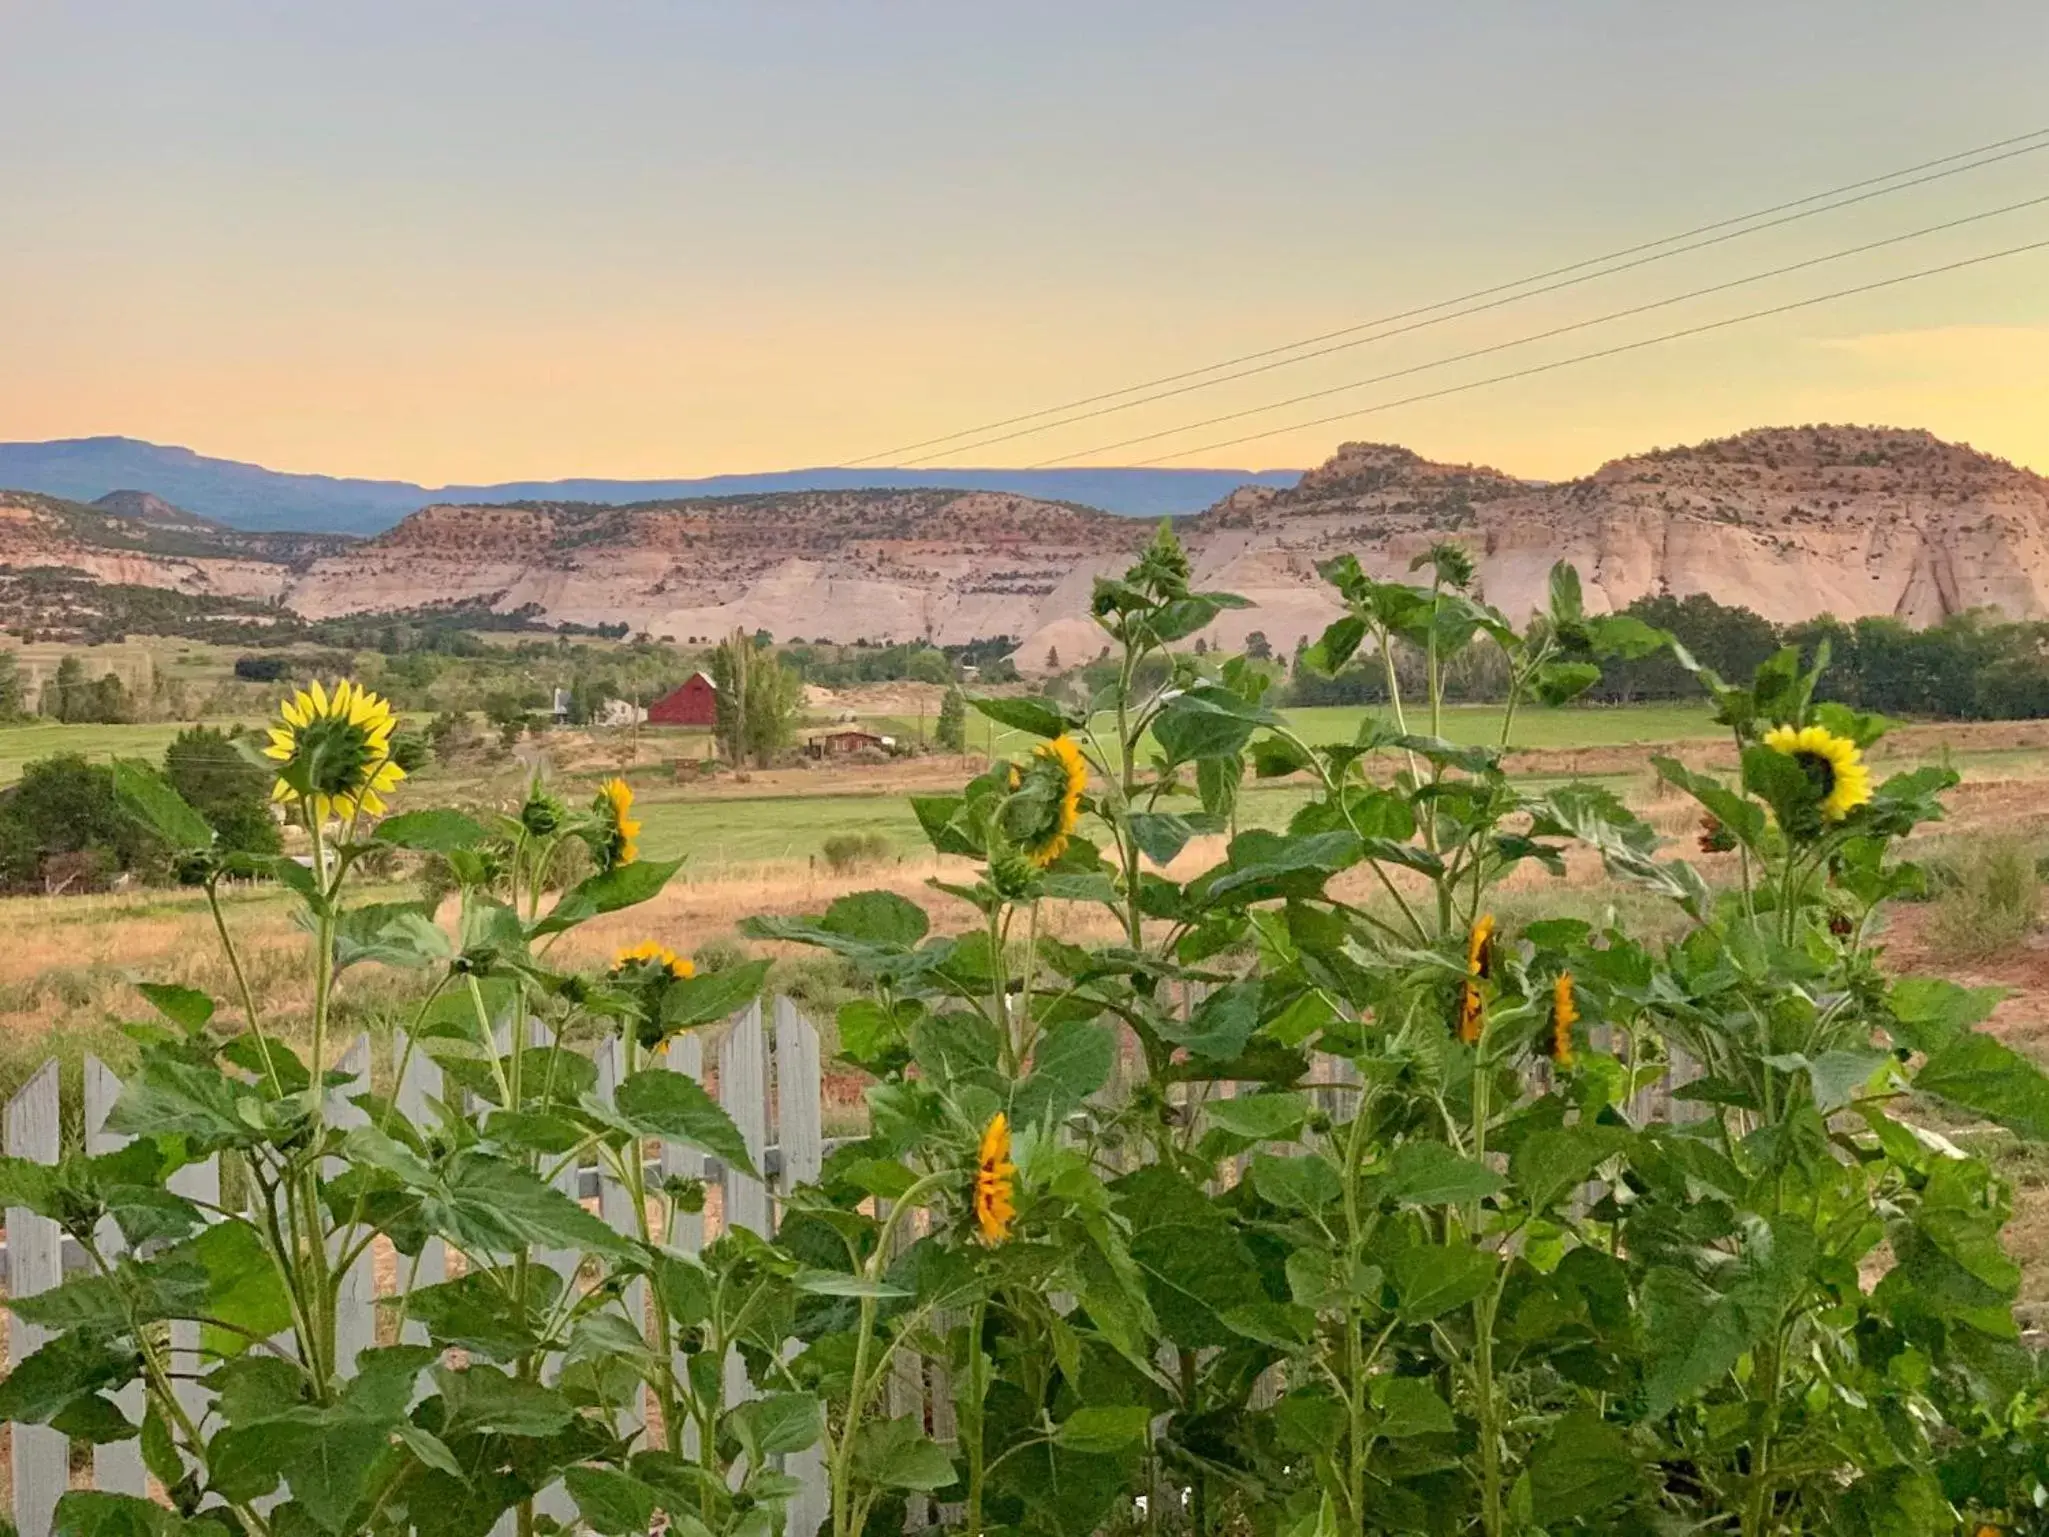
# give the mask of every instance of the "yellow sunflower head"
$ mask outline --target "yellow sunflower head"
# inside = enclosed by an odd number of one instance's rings
[[[634,946],[620,949],[613,956],[611,970],[616,977],[643,967],[677,979],[689,978],[695,975],[694,963],[690,959],[678,956],[674,951],[651,939]]]
[[[1576,1004],[1573,979],[1569,970],[1561,973],[1554,981],[1550,1026],[1549,1056],[1560,1067],[1570,1067],[1574,1056],[1573,1027],[1580,1017]]]
[[[596,838],[593,845],[600,867],[606,869],[633,863],[638,859],[638,840],[642,823],[632,816],[634,792],[622,778],[615,777],[602,783],[591,807],[598,823]]]
[[[999,1111],[988,1124],[981,1138],[973,1197],[973,1209],[981,1241],[991,1246],[1009,1239],[1015,1218],[1014,1187],[1016,1167],[1010,1160],[1010,1135],[1006,1116]]]
[[[341,680],[330,691],[317,680],[282,703],[278,723],[270,727],[264,755],[278,764],[273,800],[305,804],[316,821],[382,815],[386,808],[381,797],[405,777],[405,771],[391,758],[390,741],[397,720],[388,702],[349,680]]]
[[[1467,975],[1460,985],[1457,1037],[1466,1044],[1477,1044],[1482,1032],[1485,1002],[1478,982],[1489,978],[1492,967],[1492,939],[1496,923],[1491,914],[1482,914],[1474,923],[1469,933],[1466,960]]]
[[[1819,815],[1826,822],[1838,822],[1874,797],[1870,772],[1856,743],[1817,724],[1801,728],[1781,724],[1765,734],[1764,746],[1796,760],[1816,791]]]
[[[1081,817],[1081,801],[1088,784],[1088,768],[1076,743],[1064,734],[1036,745],[1031,760],[1020,770],[1013,766],[1013,796],[1007,817],[1020,850],[1033,865],[1043,869],[1061,858]]]

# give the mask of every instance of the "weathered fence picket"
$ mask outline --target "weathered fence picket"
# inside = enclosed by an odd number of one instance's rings
[[[22,1537],[40,1537],[50,1531],[57,1501],[68,1487],[69,1439],[49,1427],[12,1425],[11,1466],[16,1526]],[[7,1104],[5,1124],[5,1150],[8,1155],[54,1165],[60,1156],[59,1066],[55,1061],[45,1063]],[[8,1238],[7,1269],[9,1296],[24,1297],[55,1288],[62,1280],[61,1235],[55,1221],[12,1206],[6,1212]],[[14,1316],[8,1328],[10,1366],[19,1362],[45,1342],[45,1331]]]
[[[97,1058],[87,1057],[84,1062],[83,1103],[86,1153],[96,1156],[117,1151],[130,1139],[106,1130],[105,1123],[119,1092],[119,1081]],[[146,1492],[146,1474],[137,1440],[96,1444],[92,1451],[95,1489],[139,1496]],[[95,1236],[102,1253],[111,1259],[125,1251],[126,1245],[117,1223],[110,1217],[101,1220]],[[129,1384],[114,1397],[118,1408],[133,1423],[139,1422],[145,1405],[141,1382]]]

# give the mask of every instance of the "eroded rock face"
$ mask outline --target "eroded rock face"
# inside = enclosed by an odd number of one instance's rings
[[[2049,615],[2049,480],[1921,431],[1820,426],[1770,430],[1617,460],[1578,480],[1544,486],[1484,467],[1435,464],[1395,445],[1348,443],[1291,489],[1245,486],[1182,526],[1201,585],[1240,591],[1257,606],[1221,616],[1211,641],[1233,647],[1257,629],[1283,654],[1337,616],[1315,565],[1348,550],[1375,574],[1398,577],[1436,540],[1459,539],[1475,553],[1484,596],[1517,618],[1542,602],[1549,565],[1561,557],[1579,564],[1591,607],[1619,607],[1645,594],[1705,592],[1780,620],[1889,614],[1923,625],[1968,608],[1994,606],[2017,618]],[[283,600],[309,617],[483,599],[504,610],[535,603],[550,621],[616,623],[686,642],[744,626],[788,638],[963,641],[999,634],[1023,636],[1020,665],[1039,666],[1050,646],[1069,662],[1095,655],[1102,638],[1086,615],[1091,579],[1123,567],[1151,532],[1143,521],[1016,495],[920,490],[798,493],[613,507],[567,504],[426,507],[377,539],[361,542],[168,525],[157,508],[107,509],[156,521],[146,539],[90,522],[93,510],[0,492],[0,562],[74,566],[105,579]]]

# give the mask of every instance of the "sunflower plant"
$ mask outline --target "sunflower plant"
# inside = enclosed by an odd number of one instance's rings
[[[515,814],[479,818],[448,809],[390,810],[403,773],[389,756],[394,720],[387,702],[345,680],[288,698],[262,752],[307,854],[235,866],[286,886],[310,938],[305,998],[266,1006],[247,982],[207,824],[145,765],[116,766],[125,803],[201,873],[238,990],[226,1004],[184,986],[142,984],[159,1018],[127,1027],[138,1053],[107,1126],[133,1140],[114,1154],[0,1163],[5,1201],[51,1217],[87,1253],[90,1271],[10,1306],[51,1336],[0,1385],[0,1416],[98,1442],[134,1437],[167,1502],[79,1490],[60,1501],[57,1530],[78,1537],[144,1532],[208,1537],[415,1532],[479,1537],[503,1520],[523,1535],[577,1521],[599,1533],[643,1532],[660,1509],[673,1530],[740,1534],[770,1531],[796,1488],[777,1461],[818,1441],[819,1400],[787,1371],[798,1267],[785,1251],[739,1229],[697,1252],[683,1239],[704,1203],[697,1181],[649,1176],[649,1149],[672,1142],[751,1168],[736,1126],[696,1082],[662,1060],[678,1034],[726,1019],[760,990],[761,963],[704,976],[652,939],[590,973],[557,958],[562,937],[595,917],[632,908],[661,891],[677,864],[640,859],[631,787],[615,779],[575,810],[536,780]],[[371,964],[412,974],[398,1072],[429,1058],[445,1084],[422,1117],[339,1070],[335,1020],[350,971]],[[428,1244],[459,1257],[460,1274],[389,1301],[374,1339],[349,1336],[341,1297],[380,1252],[415,1282]],[[359,890],[358,867],[376,849],[441,858],[458,884],[452,912]],[[616,1232],[560,1187],[572,1170],[593,1161],[630,1195],[633,1222]],[[235,1171],[236,1200],[202,1200],[181,1192],[180,1170],[218,1153]],[[172,1322],[197,1323],[204,1408],[185,1391],[192,1358],[168,1347]],[[562,851],[574,840],[593,873],[563,889]],[[600,1053],[619,1068],[610,1098],[594,1095]],[[734,1401],[732,1371],[750,1373],[749,1402]]]

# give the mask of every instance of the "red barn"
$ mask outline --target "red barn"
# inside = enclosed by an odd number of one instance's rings
[[[650,724],[703,727],[713,727],[716,722],[717,687],[702,671],[693,674],[683,685],[650,705],[647,718]]]

